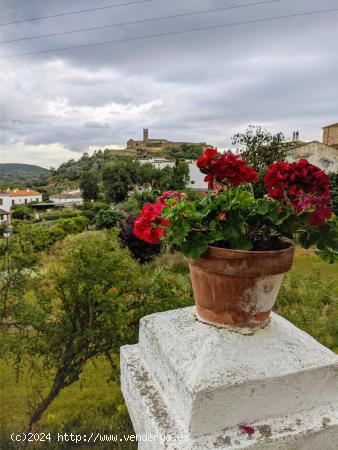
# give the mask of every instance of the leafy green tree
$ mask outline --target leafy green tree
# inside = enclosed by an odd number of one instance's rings
[[[53,374],[53,379],[48,392],[32,414],[28,429],[32,430],[45,411],[61,390],[78,380],[86,362],[95,356],[104,355],[110,351],[118,351],[125,338],[119,328],[129,335],[128,315],[134,313],[132,304],[137,302],[135,294],[137,279],[137,266],[127,251],[121,248],[115,233],[89,232],[74,236],[69,236],[55,248],[50,262],[46,264],[44,273],[35,280],[35,302],[26,301],[24,312],[17,320],[26,328],[24,341],[25,351],[29,357],[44,361],[43,366]],[[132,290],[133,296],[127,296]]]
[[[244,133],[237,133],[232,138],[232,145],[239,145],[245,149],[240,154],[248,163],[253,168],[258,171],[274,162],[282,161],[285,160],[287,149],[287,145],[283,133],[274,134],[259,126],[250,125]]]
[[[103,171],[103,183],[107,199],[117,202],[121,202],[127,198],[128,193],[134,186],[140,182],[140,164],[134,161],[119,160],[106,166]]]
[[[2,326],[11,326],[16,319],[13,319],[16,308],[20,305],[20,301],[27,288],[30,278],[32,272],[37,265],[39,260],[29,236],[23,232],[6,239],[4,238],[0,245],[0,318]]]
[[[25,241],[29,242],[35,252],[38,253],[47,250],[54,242],[50,237],[49,229],[45,227],[36,224],[32,224],[27,222],[22,221],[15,224],[14,229],[13,228],[14,233],[10,240],[15,239],[13,240]]]
[[[95,171],[87,171],[89,172],[85,172],[81,175],[80,182],[80,189],[81,189],[84,200],[97,200],[98,197],[100,192],[99,185],[99,176],[97,172]]]
[[[140,185],[144,185],[146,184],[152,187],[152,188],[158,186],[160,181],[161,175],[161,170],[160,170],[155,167],[150,163],[146,163],[139,166],[138,181]]]
[[[186,187],[189,181],[189,166],[183,161],[181,161],[177,159],[175,163],[175,165],[172,169],[172,173],[171,184],[170,189],[177,191],[184,190]]]
[[[186,144],[182,144],[182,146],[178,148],[177,147],[169,149],[168,153],[168,157],[169,156],[175,159],[179,158],[180,159],[190,160],[194,160],[203,155],[203,146],[199,144],[195,145]]]
[[[90,222],[90,223],[94,223],[95,222],[95,218],[99,211],[104,210],[109,210],[110,208],[111,207],[107,204],[102,202],[93,202],[85,201],[82,207],[81,208],[81,214],[87,218]]]
[[[95,224],[97,229],[99,230],[112,228],[118,224],[123,217],[124,216],[120,212],[115,210],[110,209],[108,210],[100,210],[97,214],[95,218]]]

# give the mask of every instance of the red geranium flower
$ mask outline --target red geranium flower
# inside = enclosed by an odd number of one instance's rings
[[[309,223],[313,226],[321,226],[326,220],[331,218],[332,212],[328,206],[330,201],[329,182],[329,178],[320,168],[309,163],[306,159],[301,159],[297,162],[293,163],[280,162],[271,164],[264,179],[264,182],[267,188],[270,197],[280,199],[284,198],[289,200],[297,213],[313,210],[309,217]]]
[[[139,217],[135,221],[133,231],[138,238],[152,244],[158,243],[164,232],[163,228],[170,226],[170,221],[162,218],[161,215],[163,209],[166,205],[165,201],[170,198],[181,198],[185,194],[168,191],[158,198],[155,204],[147,203],[143,208]]]
[[[244,160],[230,152],[226,154],[218,154],[216,149],[206,149],[205,154],[197,160],[197,165],[200,169],[202,173],[206,174],[204,181],[207,182],[211,189],[215,188],[215,182],[219,184],[224,183],[231,186],[237,186],[244,183],[253,183],[258,182],[258,175],[256,171],[250,168]]]
[[[308,220],[309,220],[310,225],[317,227],[321,226],[327,221],[325,220],[331,219],[332,215],[332,210],[328,207],[325,205],[321,205],[321,206],[311,213]]]
[[[197,160],[197,165],[199,169],[200,169],[202,173],[206,173],[208,172],[204,172],[210,162],[218,153],[217,149],[210,148],[206,148],[203,156],[199,157]]]

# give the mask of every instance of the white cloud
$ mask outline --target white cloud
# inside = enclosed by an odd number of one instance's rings
[[[36,145],[28,145],[21,141],[17,141],[4,145],[0,145],[1,163],[9,163],[14,162],[38,165],[49,169],[52,166],[56,167],[63,162],[72,159],[79,159],[79,153],[70,150],[58,143],[45,145],[44,144]],[[94,149],[89,149],[89,153],[93,153]]]
[[[142,127],[149,127],[151,136],[179,140],[206,141],[222,148],[230,145],[232,135],[251,123],[264,125],[275,131],[283,131],[289,136],[298,128],[303,139],[321,139],[321,126],[337,121],[338,92],[337,87],[338,61],[335,57],[338,37],[337,13],[255,24],[223,30],[182,35],[73,50],[68,52],[47,53],[2,61],[0,75],[0,110],[1,116],[0,161],[35,162],[47,167],[78,156],[83,151],[114,146],[122,147],[130,137],[141,137]],[[45,39],[29,40],[3,46],[4,54],[55,48],[79,44],[230,22],[318,9],[317,0],[284,1],[273,4],[165,21],[148,23]],[[142,18],[220,7],[220,0],[173,0],[124,8],[117,8],[99,13],[78,15],[49,20],[34,21],[4,28],[2,39],[42,34]],[[28,8],[25,0],[4,0],[3,11],[7,21],[28,16],[38,16],[69,9],[69,1],[50,2],[35,0],[33,11]],[[321,8],[336,8],[336,0],[322,0]],[[90,7],[90,0],[82,0],[81,7]],[[97,0],[99,6],[105,4],[104,0]]]

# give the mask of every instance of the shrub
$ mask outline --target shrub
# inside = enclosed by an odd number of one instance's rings
[[[60,210],[56,210],[44,212],[39,214],[40,219],[47,220],[57,220],[61,219],[72,218],[80,215],[80,211],[69,208],[66,208],[68,209]]]
[[[83,232],[88,226],[89,222],[87,218],[83,216],[77,216],[77,217],[66,219],[61,220],[55,225],[49,228],[48,231],[50,238],[54,242],[64,239],[68,234],[77,234]]]
[[[161,249],[161,244],[150,244],[144,241],[137,238],[133,231],[135,216],[130,216],[124,220],[120,234],[121,245],[128,248],[134,257],[139,261],[143,263],[150,260],[160,253]]]
[[[34,214],[34,210],[30,207],[26,205],[13,205],[11,209],[13,219],[23,220],[27,220],[32,218]]]

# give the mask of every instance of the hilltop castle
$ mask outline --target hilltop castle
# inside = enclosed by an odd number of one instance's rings
[[[129,139],[127,143],[127,150],[133,150],[137,152],[137,154],[142,154],[146,152],[155,153],[164,149],[173,148],[179,148],[183,145],[201,145],[202,147],[206,147],[206,143],[177,142],[170,141],[165,139],[149,139],[149,129],[143,129],[143,140],[137,140]]]

